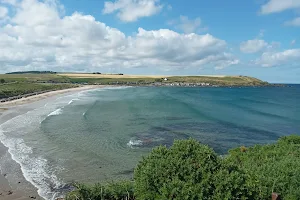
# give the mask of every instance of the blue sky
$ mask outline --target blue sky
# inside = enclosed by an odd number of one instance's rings
[[[162,0],[58,0],[0,0],[0,73],[18,70],[43,70],[91,72],[95,71],[106,72],[120,72],[130,74],[201,75],[210,74],[243,75],[254,76],[261,79],[272,82],[300,83],[300,0],[229,0],[225,1],[213,0],[208,1],[198,0],[183,1],[179,0],[168,1]]]

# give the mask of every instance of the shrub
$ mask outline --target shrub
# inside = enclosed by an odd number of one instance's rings
[[[96,184],[92,186],[87,185],[83,184],[77,184],[79,183],[74,184],[76,190],[70,193],[66,196],[66,200],[134,200],[133,187],[133,183],[130,181],[119,181],[121,182],[106,184],[107,185]]]
[[[134,176],[135,195],[139,199],[145,199],[149,200],[154,199],[213,199],[241,199],[254,198],[256,193],[247,187],[247,177],[243,172],[236,167],[223,162],[211,148],[191,139],[190,140],[180,141],[175,141],[172,147],[168,149],[165,147],[161,146],[153,150],[148,157],[144,158],[138,165],[135,171]]]
[[[175,141],[173,145],[169,149],[164,146],[157,147],[146,157],[140,162],[134,172],[134,183],[127,181],[105,185],[88,186],[79,184],[76,185],[77,189],[66,196],[66,200],[109,200],[113,199],[118,200],[128,200],[132,199],[147,200],[164,200],[168,199],[193,200],[204,199],[208,200],[223,199],[270,199],[272,191],[280,194],[284,200],[295,200],[300,199],[300,136],[293,135],[280,138],[277,143],[266,145],[257,145],[249,148],[243,147],[230,150],[228,155],[224,158],[220,158],[211,148],[192,139],[188,140]]]
[[[241,170],[245,171],[252,180],[251,184],[255,186],[259,191],[259,199],[270,199],[270,194],[273,192],[279,193],[285,199],[300,199],[300,136],[294,135],[280,138],[277,143],[268,145],[258,145],[248,148],[246,152],[241,152],[239,148],[231,150],[229,156],[226,157],[226,162],[237,165]]]

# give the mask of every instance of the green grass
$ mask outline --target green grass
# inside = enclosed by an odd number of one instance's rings
[[[267,85],[267,83],[255,78],[242,76],[235,76],[215,77],[195,76],[180,76],[176,77],[169,77],[167,82],[177,82],[196,83],[203,83],[201,82],[209,83],[214,85],[225,86],[254,86]]]
[[[101,84],[115,84],[117,83],[122,84],[133,83],[144,84],[148,84],[157,82],[170,83],[210,83],[211,85],[226,86],[261,86],[268,85],[268,83],[262,81],[254,78],[248,77],[230,77],[232,76],[224,77],[215,77],[195,76],[175,76],[171,77],[168,77],[166,82],[161,79],[155,78],[73,78],[69,78],[70,82],[75,83]]]
[[[21,95],[29,94],[30,93],[46,91],[51,90],[57,90],[69,88],[74,87],[76,87],[76,85],[66,84],[50,84],[34,83],[22,82],[24,83],[16,82],[12,82],[14,83],[0,84],[0,99],[5,98]]]
[[[39,82],[50,83],[77,83],[84,84],[82,83],[91,84],[103,84],[101,85],[110,84],[116,84],[116,83],[120,84],[137,83],[141,85],[153,83],[157,82],[170,83],[204,83],[210,83],[211,85],[226,86],[260,86],[269,85],[267,83],[255,78],[243,76],[230,76],[220,77],[198,76],[170,76],[166,82],[161,79],[157,78],[93,78],[95,77],[87,78],[82,78],[70,77],[54,74],[0,74],[0,79],[4,79],[6,83],[9,82],[20,82],[35,83]]]
[[[153,83],[155,82],[155,78],[69,78],[70,82],[73,83],[80,83],[97,84],[114,84],[118,82],[119,84],[136,83],[144,83],[144,84],[148,83]]]
[[[68,78],[69,77],[66,77],[54,74],[0,74],[0,79],[4,79],[6,83],[7,82],[30,82],[28,83],[37,82],[48,82],[63,83],[70,82]]]
[[[168,81],[158,78],[93,78],[95,77],[87,78],[80,78],[70,77],[54,74],[47,73],[43,74],[36,73],[30,74],[31,73],[25,74],[0,74],[0,98],[4,98],[26,94],[34,92],[39,92],[47,90],[55,90],[67,88],[76,86],[76,84],[90,84],[113,85],[117,84],[122,85],[130,84],[128,85],[145,85],[154,83],[158,82],[167,83],[209,83],[210,85],[225,86],[264,86],[269,84],[255,78],[242,76],[211,77],[199,76],[176,76],[168,77]]]

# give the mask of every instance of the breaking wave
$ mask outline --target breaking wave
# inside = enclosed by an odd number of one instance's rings
[[[72,104],[74,101],[78,101],[80,99],[73,99],[69,101],[68,105]]]
[[[62,108],[58,108],[60,109],[57,109],[49,114],[48,117],[50,116],[54,116],[62,114],[63,110],[62,112]]]
[[[141,140],[135,140],[131,139],[127,144],[129,147],[133,148],[134,147],[138,147],[143,145],[143,141]]]
[[[54,199],[61,196],[59,189],[63,187],[64,184],[59,180],[55,174],[56,169],[51,167],[46,159],[41,156],[35,155],[32,148],[26,145],[23,139],[14,137],[10,137],[11,135],[5,132],[11,132],[12,128],[2,129],[16,125],[15,127],[18,128],[26,123],[26,119],[30,113],[25,114],[14,118],[0,125],[0,141],[7,147],[12,159],[20,165],[22,173],[26,180],[28,181],[38,189],[38,194],[43,198],[47,200]]]

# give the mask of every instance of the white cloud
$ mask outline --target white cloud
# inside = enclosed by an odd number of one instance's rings
[[[258,35],[258,38],[263,38],[265,33],[265,30],[263,29],[261,29]]]
[[[292,40],[291,43],[292,46],[296,44],[296,40]]]
[[[249,40],[241,43],[240,46],[240,50],[244,53],[256,53],[260,51],[261,51],[268,46],[268,43],[263,40],[257,39],[253,39],[255,40]]]
[[[18,1],[19,0],[0,0],[0,3],[7,4],[16,5]]]
[[[264,14],[268,14],[281,12],[286,10],[291,9],[300,8],[300,0],[269,0],[266,4],[262,5],[261,9],[261,13]]]
[[[128,22],[132,22],[136,21],[140,18],[144,17],[148,17],[156,14],[161,11],[161,9],[164,7],[160,4],[160,0],[115,0],[115,2],[107,1],[104,4],[103,14],[110,14],[116,12],[118,17],[121,21]]]
[[[168,24],[170,25],[174,25],[176,29],[183,31],[185,33],[195,33],[202,30],[206,29],[207,28],[202,28],[200,27],[202,22],[201,23],[201,19],[199,17],[194,19],[190,19],[186,16],[182,16],[182,14],[179,18],[179,19],[169,21]]]
[[[48,0],[44,3],[34,0],[24,0],[15,6],[16,13],[14,14],[6,25],[0,26],[0,71],[3,72],[19,70],[45,70],[43,69],[58,71],[105,71],[116,68],[120,70],[127,68],[138,67],[140,68],[147,67],[162,71],[174,69],[182,69],[190,67],[198,68],[207,67],[215,67],[219,69],[238,63],[238,61],[233,55],[226,53],[227,49],[227,45],[225,41],[217,38],[209,34],[202,35],[194,34],[181,34],[167,29],[153,30],[147,30],[139,28],[137,34],[132,36],[127,36],[119,30],[108,26],[104,23],[97,21],[92,15],[84,15],[76,12],[70,16],[61,16],[61,6],[55,0]]]
[[[285,25],[290,26],[300,26],[300,17],[298,17],[290,21],[285,22]]]
[[[280,52],[267,52],[263,53],[261,57],[255,61],[255,63],[264,67],[270,67],[284,65],[288,64],[291,65],[298,64],[299,66],[300,58],[300,49],[290,49]]]
[[[0,6],[0,20],[5,18],[6,16],[7,18],[8,11],[9,10],[5,7]]]

